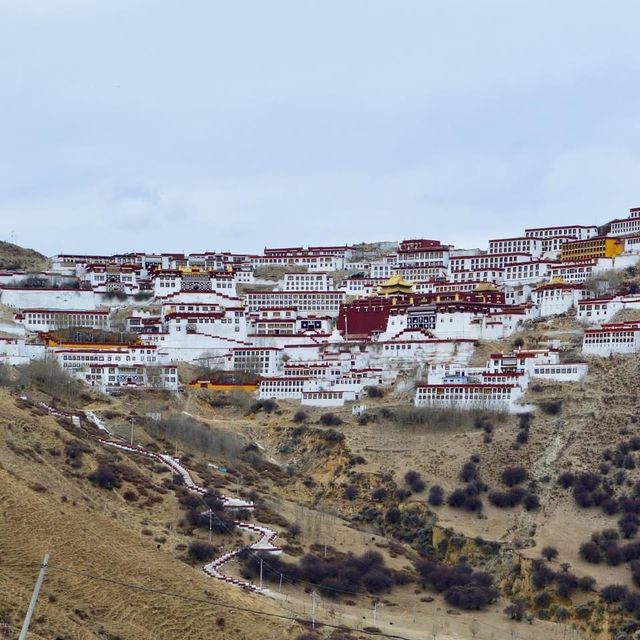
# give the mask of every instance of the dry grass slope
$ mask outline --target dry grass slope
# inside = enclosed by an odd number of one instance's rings
[[[47,257],[31,249],[24,248],[8,242],[0,241],[0,270],[23,271],[41,271],[49,268],[50,263]]]
[[[137,638],[143,640],[186,638],[293,638],[301,629],[288,621],[265,618],[263,626],[255,615],[230,611],[215,604],[219,602],[283,614],[283,610],[267,599],[246,594],[219,584],[174,557],[172,549],[140,534],[140,516],[156,529],[164,527],[163,515],[174,499],[171,493],[164,496],[164,503],[156,509],[143,510],[125,502],[117,492],[97,489],[85,479],[85,468],[73,469],[64,464],[64,455],[50,455],[49,449],[64,449],[64,443],[75,439],[52,418],[16,406],[15,399],[0,390],[0,505],[2,520],[0,532],[0,622],[11,625],[16,633],[28,602],[39,564],[45,552],[51,552],[51,567],[46,578],[32,626],[32,638]],[[56,566],[113,578],[145,587],[182,594],[206,602],[188,602],[158,594],[128,588],[113,583],[98,581],[56,570]],[[95,464],[94,456],[105,453],[89,444],[95,450],[85,456],[87,469]],[[138,471],[149,476],[149,470],[139,466]],[[127,465],[135,467],[135,460],[126,460]]]

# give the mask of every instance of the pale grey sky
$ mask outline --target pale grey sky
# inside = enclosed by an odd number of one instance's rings
[[[526,225],[605,222],[640,204],[640,47],[637,34],[640,6],[637,0],[598,1],[528,0],[321,0],[261,1],[167,0],[0,0],[0,237],[47,252],[189,251],[215,250],[258,251],[266,245],[317,244],[432,237],[460,245],[481,246],[488,238],[517,233]]]

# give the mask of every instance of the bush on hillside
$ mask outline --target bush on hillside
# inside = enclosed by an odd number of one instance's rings
[[[100,464],[97,469],[87,476],[92,483],[104,489],[111,489],[119,486],[120,482],[117,476],[108,464]]]
[[[441,506],[444,502],[444,491],[442,487],[438,485],[434,485],[430,487],[429,492],[428,501],[430,505],[435,506]]]
[[[216,550],[214,546],[204,541],[192,541],[189,545],[188,549],[189,555],[194,561],[205,562],[212,560],[215,556]]]
[[[510,487],[520,484],[527,480],[528,476],[528,473],[524,467],[506,467],[503,471],[501,476],[503,483]]]
[[[301,423],[306,421],[308,418],[308,416],[306,412],[302,410],[297,410],[299,411],[296,411],[293,417],[293,422],[297,423]]]
[[[320,419],[320,423],[325,426],[339,426],[343,424],[342,419],[338,416],[331,412],[321,414]]]
[[[431,588],[438,593],[443,593],[447,604],[466,610],[475,610],[482,609],[497,600],[499,594],[493,583],[493,579],[489,574],[482,572],[476,572],[469,566],[465,564],[460,564],[450,567],[430,558],[422,558],[413,563],[418,574],[420,583]]]

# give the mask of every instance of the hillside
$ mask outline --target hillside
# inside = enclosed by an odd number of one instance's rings
[[[56,419],[0,390],[0,500],[4,525],[0,529],[0,621],[17,631],[44,552],[51,553],[51,567],[47,575],[29,638],[138,638],[142,639],[205,638],[290,638],[296,626],[285,620],[267,617],[268,634],[258,628],[254,615],[238,610],[234,607],[256,608],[256,601],[238,590],[218,584],[178,558],[185,537],[176,532],[177,501],[155,480],[154,471],[132,458],[124,462],[131,481],[117,491],[104,491],[86,480],[86,474],[96,466],[96,459],[114,459],[113,454],[100,450],[66,421]],[[260,612],[283,614],[278,606],[263,598],[257,605]],[[122,498],[127,489],[140,495],[134,503]],[[180,598],[163,595],[157,591],[179,594]]]
[[[36,402],[53,400],[34,375],[26,401],[0,389],[0,498],[6,525],[0,533],[0,588],[7,593],[1,619],[16,628],[28,597],[42,554],[52,553],[52,565],[35,629],[44,638],[52,629],[62,637],[128,638],[133,628],[140,638],[217,637],[298,639],[304,628],[285,619],[267,619],[269,635],[251,619],[267,613],[308,619],[311,589],[321,593],[316,620],[356,629],[375,628],[411,639],[422,637],[425,619],[433,622],[436,638],[507,640],[516,628],[519,638],[560,637],[567,623],[579,628],[575,636],[606,640],[634,623],[635,610],[606,605],[598,592],[609,585],[621,585],[634,595],[635,568],[623,560],[587,562],[579,550],[582,543],[606,530],[615,532],[640,483],[637,371],[637,357],[591,359],[589,375],[579,384],[534,381],[524,401],[539,408],[529,416],[414,410],[409,392],[366,398],[369,420],[355,420],[348,408],[332,411],[304,408],[292,400],[263,405],[246,393],[225,394],[198,389],[178,394],[152,392],[103,397],[82,387],[55,390],[71,410],[95,410],[114,434],[130,439],[130,418],[135,420],[134,442],[151,451],[174,451],[202,485],[256,502],[253,521],[275,529],[284,552],[278,559],[292,576],[308,555],[341,562],[342,554],[378,553],[386,571],[400,572],[406,580],[379,593],[354,590],[339,577],[312,583],[296,577],[269,584],[273,598],[247,593],[205,576],[188,551],[193,541],[206,541],[208,531],[193,523],[180,488],[172,485],[168,470],[138,456],[106,448],[97,442],[95,428],[83,420],[81,430],[44,412]],[[469,565],[490,575],[500,595],[480,610],[452,607],[443,593],[421,582],[417,574],[422,556],[447,566]],[[531,325],[518,337],[528,348],[558,340],[573,359],[581,328],[569,317]],[[530,507],[499,505],[492,496],[508,493],[502,473],[512,467],[524,467],[527,476],[516,489],[532,500]],[[593,476],[606,493],[590,490],[589,503],[583,506],[559,481],[568,474]],[[212,543],[219,555],[252,542],[243,532],[214,531]],[[112,467],[122,482],[107,491],[88,480],[101,463]],[[185,600],[94,580],[98,576],[180,594]],[[535,618],[534,625],[516,625],[505,612],[515,601]],[[452,495],[475,485],[478,499],[473,509],[450,501]],[[240,559],[224,569],[230,577],[246,581],[251,565]],[[513,339],[480,346],[476,358],[511,347]],[[200,598],[252,609],[253,613],[218,611]],[[617,543],[620,553],[631,553],[637,543],[634,532]],[[326,627],[310,637],[339,639],[336,631]],[[541,566],[541,550],[553,546],[557,555]],[[432,503],[432,490],[441,488],[445,503]],[[380,601],[385,608],[374,616],[371,604]],[[66,573],[62,569],[91,573],[92,578]],[[349,595],[332,595],[330,584]]]
[[[31,271],[29,272],[42,271],[48,269],[50,265],[49,259],[45,256],[32,249],[24,248],[8,242],[0,241],[0,270],[9,271]]]
[[[402,544],[393,529],[384,531],[353,516],[366,499],[365,487],[380,482],[380,473],[368,463],[358,462],[336,430],[309,425],[301,428],[288,420],[289,406],[284,402],[276,414],[248,413],[244,397],[226,403],[199,390],[182,399],[163,393],[106,398],[86,393],[69,393],[66,402],[101,413],[112,432],[130,437],[129,415],[136,416],[134,440],[149,450],[177,450],[179,456],[196,474],[197,480],[231,495],[251,496],[258,506],[254,520],[275,528],[284,547],[283,561],[295,565],[306,552],[331,558],[344,551],[358,555],[375,550],[389,569],[407,574],[410,582],[374,598],[366,593],[335,597],[320,586],[322,597],[315,613],[318,622],[351,628],[347,633],[326,626],[305,637],[304,627],[289,620],[291,616],[309,619],[309,587],[287,579],[283,585],[270,584],[272,597],[249,594],[203,575],[200,563],[190,559],[188,549],[194,540],[206,541],[207,531],[189,526],[179,488],[171,487],[169,471],[141,457],[104,448],[95,439],[103,434],[83,420],[81,429],[66,419],[54,418],[38,405],[39,398],[52,402],[40,389],[32,388],[26,401],[0,389],[0,497],[4,525],[0,531],[0,587],[3,593],[0,622],[18,628],[43,554],[51,553],[51,564],[32,626],[32,637],[87,638],[174,638],[178,637],[355,640],[365,637],[354,630],[364,628],[416,640],[423,636],[425,618],[438,639],[511,638],[511,624],[502,612],[508,601],[501,598],[485,612],[455,612],[437,594],[414,583],[413,563],[419,558],[409,539]],[[417,495],[406,513],[417,519],[406,527],[427,526],[435,542],[439,530]],[[215,531],[212,542],[220,554],[248,541],[237,530],[233,536]],[[100,464],[112,468],[121,482],[107,490],[89,480]],[[475,562],[499,574],[513,562],[507,557],[483,559],[484,552],[471,552]],[[557,624],[538,620],[534,629],[523,629],[519,637],[532,640],[541,632],[553,638]],[[356,500],[345,499],[343,487],[360,467],[362,492]],[[171,417],[154,425],[143,420],[148,411]],[[233,564],[227,574],[242,577],[242,565]],[[376,616],[370,607],[378,600],[385,606]],[[316,422],[319,416],[313,411],[306,422]]]

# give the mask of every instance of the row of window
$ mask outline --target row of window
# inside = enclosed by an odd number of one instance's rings
[[[546,375],[569,374],[578,374],[578,367],[535,367],[534,370],[534,374]]]
[[[76,362],[85,362],[89,361],[96,362],[113,362],[111,361],[120,362],[121,360],[121,355],[110,356],[112,355],[105,356],[93,354],[82,354],[80,355],[63,355],[63,361]],[[136,362],[138,357],[126,355],[124,361],[129,362]],[[147,356],[145,361],[150,362],[155,361],[155,356]],[[144,362],[145,358],[142,354],[140,357],[140,362]],[[151,354],[151,351],[146,352]]]

